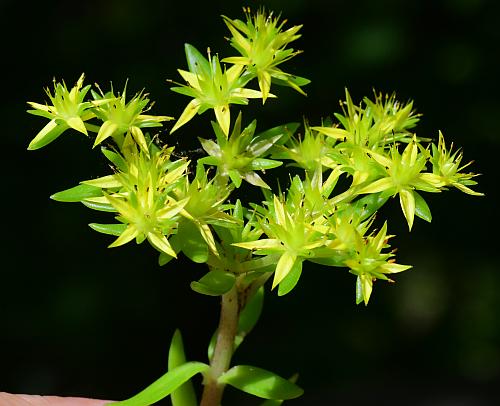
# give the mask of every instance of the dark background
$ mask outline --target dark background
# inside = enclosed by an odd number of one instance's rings
[[[332,405],[487,406],[500,404],[500,340],[497,200],[498,196],[500,4],[492,0],[403,1],[311,1],[300,0],[251,2],[127,1],[85,1],[17,2],[2,0],[0,4],[2,51],[2,100],[3,180],[2,195],[3,235],[0,292],[0,391],[124,399],[146,386],[165,372],[169,339],[177,327],[183,331],[189,359],[206,361],[205,347],[217,322],[218,300],[192,293],[188,282],[201,276],[204,269],[182,260],[159,269],[156,253],[146,244],[107,250],[110,239],[93,232],[86,224],[110,218],[76,204],[62,204],[49,200],[48,195],[107,172],[107,166],[85,137],[70,132],[42,150],[27,152],[26,147],[45,122],[25,113],[27,101],[45,102],[44,87],[51,85],[52,78],[65,79],[70,87],[84,71],[89,83],[97,82],[105,89],[111,80],[119,90],[128,78],[131,92],[145,88],[156,102],[153,113],[178,116],[189,99],[171,92],[165,79],[179,79],[176,69],[185,67],[183,42],[227,56],[235,54],[224,39],[228,34],[219,15],[242,18],[241,5],[265,5],[289,19],[289,24],[304,24],[303,35],[293,46],[306,52],[287,64],[289,71],[312,79],[306,99],[288,88],[278,88],[279,98],[262,105],[254,101],[244,113],[247,121],[256,116],[260,129],[308,117],[313,124],[336,110],[347,86],[356,101],[375,90],[397,93],[402,101],[412,99],[423,116],[416,133],[435,138],[439,130],[464,149],[466,161],[474,159],[473,171],[482,173],[477,189],[487,194],[480,199],[454,191],[428,197],[434,217],[432,225],[418,219],[410,235],[395,198],[385,209],[400,263],[414,265],[413,269],[396,277],[397,284],[377,283],[369,307],[354,305],[354,276],[342,270],[307,267],[297,289],[283,298],[268,293],[262,320],[235,355],[235,362],[260,366],[288,376],[298,371],[306,394],[289,405]],[[210,137],[208,112],[165,140],[188,149],[196,136]],[[229,389],[226,404],[247,404]]]

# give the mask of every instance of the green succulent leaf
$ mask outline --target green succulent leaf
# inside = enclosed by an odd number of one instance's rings
[[[203,238],[195,224],[189,221],[183,221],[179,227],[176,239],[179,243],[180,248],[185,255],[195,263],[205,263],[208,258],[209,252],[207,244]]]
[[[174,257],[164,252],[160,252],[158,259],[158,265],[163,266],[170,262],[170,261],[176,257]],[[177,254],[181,251],[180,247],[180,243],[178,241],[177,234],[174,234],[169,240],[171,246],[175,253]]]
[[[271,128],[260,133],[255,136],[255,142],[258,142],[263,139],[269,139],[273,138],[277,136],[281,136],[275,144],[281,145],[285,143],[296,132],[301,123],[293,122],[288,123]]]
[[[115,212],[117,211],[112,205],[107,203],[97,202],[87,199],[80,202],[89,208],[97,211],[110,212]]]
[[[226,272],[216,269],[214,269],[206,274],[198,281],[193,281],[191,284],[191,288],[198,293],[210,296],[220,296],[229,291],[233,286],[235,282],[235,278],[234,274]]]
[[[58,192],[50,196],[50,198],[56,201],[63,202],[80,202],[85,199],[102,196],[102,192],[101,188],[83,183],[76,186],[66,190]]]
[[[170,262],[174,257],[167,254],[163,252],[160,252],[158,259],[158,264],[161,266],[163,266]]]
[[[279,406],[283,404],[285,402],[282,400],[275,400],[269,399],[260,404],[260,406]],[[291,382],[295,384],[298,378],[298,374],[294,374],[289,380]]]
[[[209,75],[211,70],[208,60],[193,46],[187,43],[186,42],[185,47],[186,60],[188,64],[189,70],[194,73],[201,75]]]
[[[414,191],[413,194],[414,194],[415,202],[415,214],[419,217],[428,222],[432,222],[432,215],[429,207],[424,199],[421,195]]]
[[[120,236],[125,230],[128,226],[125,224],[106,224],[92,223],[88,225],[94,230],[100,233],[116,236]]]
[[[387,196],[382,196],[381,193],[374,193],[365,196],[355,201],[352,205],[353,209],[359,213],[361,220],[365,220],[379,210],[387,201],[389,197]]]
[[[293,87],[298,86],[298,87],[306,85],[312,82],[308,78],[292,75],[287,75],[284,79],[275,77],[272,78],[272,82],[282,86],[289,86]]]
[[[285,295],[291,291],[295,287],[298,282],[302,272],[302,266],[303,262],[301,260],[297,260],[294,264],[289,272],[286,277],[282,280],[278,286],[278,295],[281,296]]]
[[[209,365],[199,362],[187,362],[169,371],[152,384],[136,395],[126,400],[117,402],[110,403],[110,405],[119,406],[149,406],[159,401],[169,395],[178,388],[198,373],[204,373],[209,369]]]
[[[169,350],[168,363],[168,370],[170,371],[186,363],[186,359],[184,351],[182,336],[178,328],[173,335]],[[192,382],[188,380],[171,393],[172,406],[197,406],[197,401],[196,396]]]
[[[212,335],[211,339],[210,339],[207,351],[208,358],[211,363],[213,356],[215,349],[215,348],[217,341],[218,329],[216,329]]]
[[[102,148],[101,150],[108,160],[112,162],[116,167],[118,169],[123,172],[127,172],[127,164],[125,159],[119,154],[115,152],[105,148]]]
[[[239,365],[231,368],[219,378],[219,383],[228,384],[244,392],[266,399],[283,400],[297,398],[303,394],[303,390],[293,383],[273,373],[257,367],[243,365]]]
[[[39,149],[47,145],[56,139],[68,129],[70,128],[69,125],[61,123],[58,124],[54,118],[49,122],[44,127],[30,143],[27,150],[34,150]]]
[[[267,400],[260,404],[260,406],[280,406],[285,401],[281,400]]]
[[[256,158],[251,162],[250,167],[253,170],[263,170],[275,168],[283,164],[281,163],[283,162],[274,160],[262,158]]]

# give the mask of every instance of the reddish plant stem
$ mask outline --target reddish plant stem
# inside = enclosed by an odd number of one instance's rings
[[[216,343],[213,356],[211,361],[209,374],[205,377],[204,388],[200,406],[220,406],[221,401],[224,389],[224,385],[217,382],[218,378],[229,368],[234,349],[234,341],[237,331],[239,315],[238,291],[235,283],[235,286],[231,290],[222,296],[220,317]]]

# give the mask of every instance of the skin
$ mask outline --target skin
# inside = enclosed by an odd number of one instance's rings
[[[109,401],[93,399],[72,397],[47,396],[16,394],[11,394],[3,392],[0,392],[0,405],[5,406],[103,406],[109,402]]]

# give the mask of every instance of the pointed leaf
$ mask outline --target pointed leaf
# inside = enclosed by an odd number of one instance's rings
[[[102,196],[102,190],[98,187],[85,184],[81,184],[75,187],[58,192],[50,196],[50,198],[56,201],[63,202],[79,202],[85,199],[93,197],[97,197]]]
[[[421,195],[414,191],[413,193],[415,200],[415,214],[419,217],[428,222],[432,222],[432,215],[429,207],[426,202]]]
[[[102,148],[101,150],[108,160],[112,162],[120,171],[126,172],[127,170],[127,164],[124,158],[119,154],[115,152],[105,148]]]
[[[244,365],[240,365],[232,368],[222,375],[219,379],[219,383],[228,384],[247,393],[266,399],[283,400],[297,398],[303,394],[303,390],[293,383],[273,373],[260,368]]]
[[[124,224],[104,224],[92,223],[88,225],[94,230],[101,233],[110,235],[119,236],[124,232],[128,225]]]
[[[44,127],[35,137],[30,143],[27,150],[35,150],[41,148],[55,140],[57,138],[65,131],[69,128],[67,124],[57,124],[54,119],[47,123]]]
[[[257,158],[252,161],[250,165],[250,169],[255,170],[262,170],[275,168],[283,164],[283,162],[269,159],[259,158]]]
[[[203,149],[211,156],[215,157],[216,158],[220,158],[221,156],[221,149],[219,145],[214,142],[214,141],[201,138],[199,138],[199,140]]]
[[[358,274],[356,281],[356,304],[360,304],[364,300],[362,284],[361,280],[359,275]]]
[[[296,285],[301,275],[302,271],[302,264],[303,264],[302,260],[296,260],[292,268],[287,275],[281,282],[278,288],[278,296],[282,296],[290,292]]]
[[[94,179],[82,181],[81,183],[83,184],[92,186],[100,188],[118,188],[122,186],[122,184],[118,177],[115,175],[107,175],[102,177]]]
[[[184,347],[180,331],[177,329],[174,334],[171,343],[169,350],[168,363],[168,370],[170,371],[177,367],[186,363],[186,359],[184,351]],[[197,400],[192,383],[189,380],[171,393],[172,406],[197,406]]]
[[[188,65],[189,69],[191,72],[205,76],[209,75],[210,71],[210,66],[208,60],[193,46],[187,43],[185,45],[185,52]]]
[[[361,198],[352,203],[352,207],[360,214],[361,220],[365,220],[373,214],[380,208],[385,204],[389,197],[383,197],[378,193],[372,193]]]
[[[105,203],[95,202],[88,200],[82,200],[81,203],[85,205],[85,206],[94,210],[108,212],[115,212],[118,210],[110,204]]]
[[[241,176],[238,170],[232,169],[231,168],[228,172],[229,177],[233,183],[236,188],[238,188],[241,186],[242,182]]]
[[[150,405],[161,400],[170,394],[180,386],[186,382],[196,374],[206,372],[209,368],[209,366],[200,362],[188,362],[169,371],[148,387],[136,395],[126,400],[117,402],[110,403],[109,405],[120,406],[141,406]]]
[[[299,127],[301,123],[291,122],[286,124],[274,127],[258,134],[257,134],[255,138],[255,142],[259,141],[262,139],[269,139],[279,135],[282,136],[275,142],[281,145],[285,143],[296,131]]]

